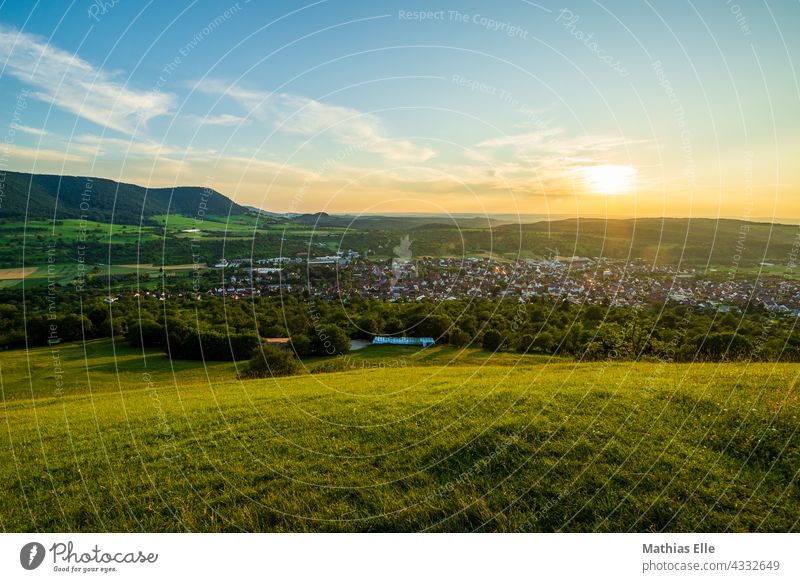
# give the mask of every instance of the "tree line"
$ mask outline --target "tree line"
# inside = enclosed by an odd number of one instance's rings
[[[109,304],[102,297],[65,293],[54,302],[44,292],[28,295],[24,305],[18,293],[0,294],[0,350],[47,345],[55,337],[61,342],[110,337],[126,340],[131,346],[163,349],[173,357],[183,359],[240,360],[253,358],[266,338],[289,338],[291,353],[299,357],[336,355],[349,351],[351,339],[370,339],[376,335],[430,336],[440,344],[477,347],[487,350],[564,356],[582,360],[621,359],[666,359],[680,362],[741,360],[800,361],[800,337],[793,317],[779,316],[758,308],[728,313],[673,304],[637,308],[579,304],[539,299],[524,303],[514,300],[395,301],[361,298],[342,303],[300,296],[237,299],[204,296],[199,300],[182,297],[161,300],[151,297],[124,296]]]

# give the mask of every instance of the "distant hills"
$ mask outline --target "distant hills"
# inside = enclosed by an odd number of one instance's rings
[[[797,259],[798,226],[728,219],[688,218],[578,218],[509,223],[494,216],[458,215],[369,215],[314,213],[277,213],[240,205],[218,192],[204,187],[147,188],[106,179],[7,172],[0,179],[0,223],[5,223],[8,233],[12,223],[85,217],[96,222],[158,227],[164,223],[153,218],[158,215],[217,216],[226,223],[237,215],[243,220],[245,237],[228,231],[223,242],[212,236],[197,242],[211,261],[224,253],[243,256],[257,244],[261,253],[281,253],[294,246],[306,248],[312,236],[327,237],[322,244],[330,243],[374,254],[377,249],[391,249],[403,235],[411,235],[415,256],[497,255],[510,257],[567,256],[604,257],[616,259],[640,258],[654,264],[713,265],[734,268],[770,263],[793,266]],[[189,261],[190,252],[180,246],[187,241],[172,237],[168,246],[162,240],[153,242],[153,249],[138,249],[147,256],[169,249],[179,263]],[[3,264],[17,260],[15,249],[8,248]],[[289,227],[284,233],[274,230],[275,224]],[[105,244],[102,252],[121,252]],[[257,215],[257,226],[247,221]],[[523,215],[532,220],[538,215]]]
[[[200,213],[211,215],[246,214],[248,210],[220,193],[203,187],[148,188],[101,178],[31,174],[6,171],[0,210],[0,220],[42,220],[82,218],[99,222],[121,224],[148,224],[151,217],[156,215],[177,214],[193,217]]]
[[[529,252],[544,254],[575,255],[591,257],[600,256],[617,259],[641,258],[649,262],[661,264],[714,265],[732,268],[756,265],[763,261],[784,265],[796,262],[798,226],[727,219],[689,218],[659,218],[613,219],[582,218],[530,224],[501,226],[494,231],[500,249],[507,252],[521,248]]]

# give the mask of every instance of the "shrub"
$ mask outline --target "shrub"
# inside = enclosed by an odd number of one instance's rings
[[[289,349],[279,349],[271,347],[265,347],[259,353],[255,355],[239,373],[239,379],[264,378],[295,375],[302,371],[302,366]]]

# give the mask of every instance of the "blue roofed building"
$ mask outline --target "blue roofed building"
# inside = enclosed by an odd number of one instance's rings
[[[372,341],[373,345],[396,345],[419,346],[427,347],[430,346],[435,345],[435,340],[431,337],[403,337],[381,336],[375,336]]]

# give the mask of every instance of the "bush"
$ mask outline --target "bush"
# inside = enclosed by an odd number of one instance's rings
[[[246,367],[239,372],[239,379],[265,378],[274,377],[296,375],[302,371],[302,366],[289,349],[279,349],[265,346],[262,351],[255,355],[248,363]]]

